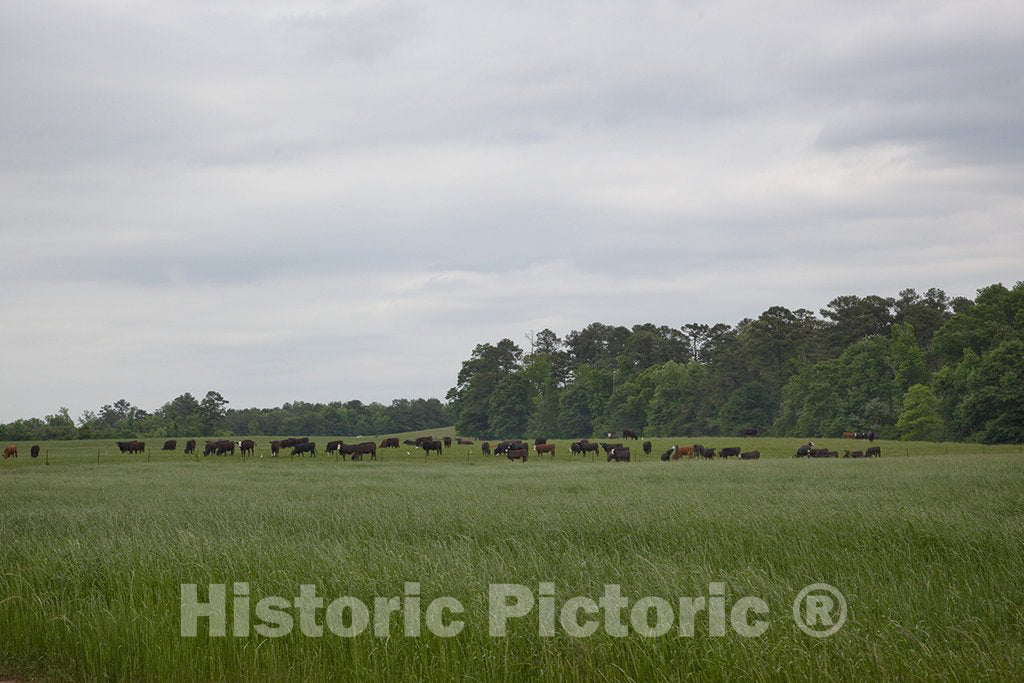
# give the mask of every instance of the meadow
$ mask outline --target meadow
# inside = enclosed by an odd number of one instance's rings
[[[531,456],[526,464],[481,455],[476,444],[426,458],[409,447],[383,452],[380,462],[343,462],[327,457],[269,457],[268,437],[259,437],[256,458],[187,456],[161,453],[152,438],[146,455],[119,455],[111,442],[49,442],[35,461],[19,443],[20,458],[0,462],[0,677],[21,680],[368,680],[421,679],[521,680],[834,679],[1021,679],[1024,673],[1024,461],[1019,446],[882,442],[882,459],[793,459],[799,439],[704,437],[705,446],[760,449],[761,461],[659,461],[659,452],[694,439],[654,439],[653,453],[626,464],[568,455],[568,442],[559,441],[555,458]],[[353,638],[303,636],[298,627],[285,637],[231,637],[213,636],[181,637],[180,584],[219,584],[248,583],[252,596],[296,596],[300,584],[314,584],[322,597],[355,596],[372,605],[374,596],[401,596],[406,581],[420,582],[423,605],[438,596],[454,596],[465,606],[465,628],[455,637],[403,637],[400,626],[381,639],[371,629]],[[537,593],[539,582],[554,582],[557,605],[572,596],[601,597],[605,584],[618,584],[629,598],[707,596],[710,582],[725,583],[727,604],[742,596],[758,596],[770,607],[768,631],[758,637],[714,636],[699,618],[692,637],[640,635],[539,636],[537,613],[512,621],[507,637],[488,636],[488,584],[517,582]],[[790,610],[800,589],[818,581],[838,587],[848,602],[848,621],[834,636],[814,639],[797,628]],[[852,443],[828,438],[817,444],[841,451]]]

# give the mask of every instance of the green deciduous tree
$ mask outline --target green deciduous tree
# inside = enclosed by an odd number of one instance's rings
[[[915,384],[908,389],[902,401],[903,409],[897,422],[896,427],[901,439],[905,440],[926,441],[939,441],[944,435],[944,426],[939,411],[939,400],[934,391],[930,386],[923,384]]]

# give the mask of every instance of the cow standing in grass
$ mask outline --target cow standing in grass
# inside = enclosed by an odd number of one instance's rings
[[[547,444],[543,444],[535,445],[535,452],[539,455],[545,453],[547,453],[554,457],[556,449],[555,444]]]

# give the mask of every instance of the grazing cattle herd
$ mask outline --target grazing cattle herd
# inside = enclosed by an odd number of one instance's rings
[[[433,453],[442,456],[444,449],[452,447],[453,439],[447,435],[438,439],[428,435],[400,442],[398,437],[385,437],[378,444],[373,441],[350,443],[339,440],[326,442],[324,452],[327,456],[334,455],[343,460],[361,461],[366,455],[372,460],[378,460],[378,450],[400,448],[402,443],[422,450],[425,457]],[[608,462],[629,462],[632,456],[630,448],[621,443],[597,442],[582,439],[572,442],[569,448],[570,456],[591,454],[595,456],[603,449]],[[531,444],[520,439],[508,439],[493,445],[488,440],[480,443],[480,452],[484,455],[506,456],[510,461],[528,462]],[[250,438],[237,441],[227,439],[206,440],[202,452],[204,456],[234,455],[236,446],[243,457],[256,455],[256,442]],[[317,445],[306,436],[269,441],[271,457],[277,457],[282,450],[291,449],[290,456],[317,456]],[[662,461],[699,458],[714,459],[717,450],[698,443],[684,446],[674,445],[659,456]],[[811,440],[797,448],[794,458],[839,458],[839,451],[816,447]],[[724,447],[716,454],[720,459],[759,460],[761,455],[759,450],[744,451],[739,447]],[[115,441],[120,454],[145,453],[146,445],[141,440]],[[556,456],[557,448],[545,438],[535,438],[531,446],[536,455]],[[844,450],[843,458],[862,458],[881,457],[881,446],[871,446],[862,450]],[[873,431],[860,432],[844,432],[842,438],[875,440],[876,436]],[[17,445],[8,445],[3,450],[3,459],[18,457]],[[176,452],[178,441],[171,439],[164,441],[161,451]],[[185,442],[184,454],[196,453],[196,439],[190,439]],[[639,440],[639,435],[634,430],[622,429],[622,438]],[[457,436],[453,442],[460,446],[473,446],[475,441]],[[649,439],[642,442],[643,453],[650,456],[653,446]],[[38,458],[41,447],[37,444],[30,447],[31,458]],[[760,428],[753,428],[742,432],[759,432]],[[607,437],[611,439],[615,432],[607,432]]]

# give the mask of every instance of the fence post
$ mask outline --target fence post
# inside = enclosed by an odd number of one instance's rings
[[[100,458],[100,449],[97,449],[97,464],[99,464]]]
[[[45,463],[47,467],[49,465],[48,458],[48,456],[49,452],[47,448],[46,453],[46,458]]]

